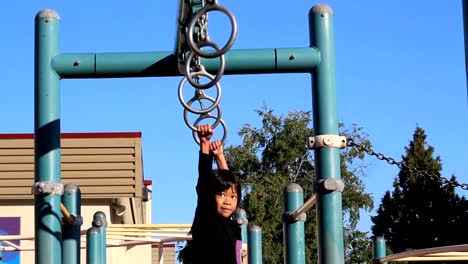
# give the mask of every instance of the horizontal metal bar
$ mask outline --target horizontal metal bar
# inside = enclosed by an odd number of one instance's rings
[[[394,254],[381,258],[377,259],[380,263],[384,263],[392,261],[396,261],[403,258],[418,257],[423,256],[426,254],[432,254],[446,252],[455,252],[468,251],[468,244],[459,244],[461,245],[445,246],[430,248],[420,249],[409,251]]]
[[[305,202],[302,206],[292,213],[291,218],[295,220],[297,220],[299,216],[303,213],[304,213],[314,206],[316,202],[316,194],[315,194]]]
[[[183,75],[178,71],[177,58],[172,52],[131,52],[109,53],[66,53],[55,56],[52,60],[52,66],[62,79],[106,78],[135,77],[178,76]],[[226,65],[225,74],[249,74],[272,73],[304,73],[311,72],[320,62],[320,52],[315,48],[301,48],[253,49],[231,50],[225,54]],[[207,71],[211,73],[216,73],[219,65],[219,59],[202,59],[202,63]]]

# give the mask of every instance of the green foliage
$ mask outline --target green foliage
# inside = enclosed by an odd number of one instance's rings
[[[271,109],[264,107],[257,112],[262,120],[262,126],[257,128],[247,124],[240,130],[239,134],[243,140],[241,145],[227,148],[227,158],[231,168],[241,179],[244,193],[242,206],[248,213],[249,222],[262,226],[263,248],[263,255],[264,263],[283,263],[282,222],[281,218],[283,211],[283,189],[290,182],[296,182],[303,187],[305,200],[314,194],[314,161],[312,153],[308,151],[305,142],[307,136],[313,134],[313,130],[308,127],[310,120],[310,113],[302,111],[291,112],[285,117],[279,117],[274,115]],[[353,149],[344,149],[341,158],[342,163],[341,167],[342,175],[346,187],[343,196],[343,208],[346,221],[345,235],[346,263],[369,263],[370,246],[365,233],[356,230],[360,209],[371,210],[373,206],[371,197],[365,190],[361,179],[364,175],[365,164],[363,162],[364,154]],[[305,224],[306,234],[306,263],[317,263],[317,227],[315,219],[315,207],[308,212],[308,219]],[[355,126],[348,130],[341,129],[342,134],[347,135],[365,145],[370,146],[367,136],[359,127]]]
[[[344,240],[348,242],[345,245],[346,259],[345,263],[354,263],[356,264],[371,263],[371,259],[373,258],[372,253],[372,246],[371,241],[368,237],[367,232],[362,232],[358,230],[353,231],[351,230],[345,232],[346,235]]]
[[[408,147],[405,148],[406,154],[402,159],[406,164],[419,170],[424,170],[434,177],[421,175],[406,168],[402,168],[394,182],[394,190],[385,193],[376,215],[372,219],[374,224],[372,231],[374,235],[383,235],[391,251],[396,253],[408,250],[450,245],[466,243],[466,238],[468,234],[466,227],[463,227],[468,215],[468,202],[456,194],[453,187],[443,186],[439,181],[442,168],[442,162],[440,156],[434,157],[434,148],[427,144],[425,131],[421,127],[416,127],[413,138]]]
[[[260,127],[253,127],[246,123],[239,133],[242,139],[242,145],[226,147],[226,155],[230,168],[240,179],[243,189],[243,200],[240,206],[247,211],[249,221],[262,227],[263,257],[263,263],[283,263],[283,234],[282,230],[283,198],[284,187],[290,182],[296,182],[302,186],[306,200],[314,194],[314,164],[313,153],[308,151],[305,143],[307,136],[313,135],[313,129],[309,128],[310,121],[310,112],[301,111],[291,112],[285,117],[274,115],[271,109],[264,107],[257,111],[262,121]],[[364,153],[360,152],[353,148],[347,148],[341,151],[341,172],[345,187],[343,195],[343,211],[345,222],[344,234],[345,252],[345,263],[371,263],[371,246],[366,233],[357,230],[356,226],[360,216],[360,210],[370,211],[373,207],[372,197],[365,191],[361,178],[365,176]],[[315,219],[316,213],[315,206],[307,212],[307,220],[305,224],[306,263],[317,263],[317,225]],[[354,141],[369,147],[368,135],[355,125],[346,130],[341,123],[340,128],[341,134],[354,139]],[[184,254],[190,250],[190,243],[179,252],[179,260],[184,260]]]

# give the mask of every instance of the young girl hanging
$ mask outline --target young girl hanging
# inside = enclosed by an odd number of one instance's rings
[[[240,227],[233,219],[233,215],[236,210],[241,197],[241,187],[235,175],[230,171],[223,152],[223,147],[220,140],[209,142],[214,132],[211,125],[198,125],[198,134],[200,141],[200,148],[198,170],[199,176],[196,188],[198,197],[195,215],[191,231],[192,235],[191,248],[191,259],[193,264],[241,264],[242,245]],[[218,167],[217,171],[212,169],[213,159],[215,159]]]

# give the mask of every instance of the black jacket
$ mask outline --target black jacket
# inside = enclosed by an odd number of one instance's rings
[[[239,225],[230,219],[227,219],[217,214],[216,210],[215,193],[213,189],[212,165],[213,161],[213,156],[211,155],[200,153],[199,158],[199,176],[196,189],[198,195],[197,206],[192,229],[192,242],[193,248],[192,255],[194,264],[239,264],[236,259],[236,255],[240,257],[241,234]]]

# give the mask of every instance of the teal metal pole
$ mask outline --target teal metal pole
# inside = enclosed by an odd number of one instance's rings
[[[83,222],[81,215],[81,194],[80,190],[78,186],[74,184],[66,184],[64,187],[64,194],[62,197],[62,202],[69,212],[73,217],[71,223],[64,222],[62,226],[62,239],[63,243],[62,254],[62,264],[81,264],[80,251],[80,236],[81,226]]]
[[[333,14],[332,10],[328,5],[320,4],[313,7],[309,12],[310,42],[311,46],[315,46],[320,50],[321,58],[321,63],[316,67],[312,73],[312,86],[314,131],[316,136],[321,135],[339,135],[338,126],[335,73],[335,58],[333,24]],[[323,264],[344,264],[343,222],[342,215],[342,192],[337,190],[333,191],[318,187],[317,190],[317,215],[318,229],[319,259],[318,263]],[[323,147],[314,149],[315,156],[316,178],[318,185],[326,179],[333,179],[337,182],[341,182],[339,149],[331,147]]]
[[[465,66],[466,76],[466,80],[468,83],[468,0],[462,0],[463,18],[464,37],[465,53]]]
[[[93,219],[92,226],[98,228],[99,232],[100,246],[100,253],[101,263],[104,264],[106,263],[106,252],[107,248],[106,243],[107,238],[106,237],[106,230],[107,224],[105,212],[99,211],[93,215]]]
[[[284,259],[284,263],[289,264],[305,264],[305,237],[304,224],[306,217],[305,212],[296,219],[291,218],[292,213],[303,205],[303,190],[301,186],[295,183],[289,183],[284,190],[284,203],[283,226],[283,233]]]
[[[35,196],[35,264],[61,264],[61,212],[60,208],[62,191],[60,172],[61,161],[60,154],[60,140],[59,77],[51,65],[52,58],[59,53],[59,16],[54,10],[44,9],[37,14],[35,20],[35,58],[34,95],[35,103],[34,110],[35,124],[35,182],[33,189]]]
[[[0,241],[0,264],[2,264],[3,260],[3,241]]]
[[[255,225],[251,225],[249,228],[248,237],[248,263],[251,264],[261,264],[262,262],[262,238],[261,229],[259,226]]]
[[[238,208],[236,211],[236,216],[237,222],[240,226],[241,227],[241,231],[242,243],[245,244],[247,243],[247,229],[248,221],[246,212],[244,209]]]
[[[53,67],[62,78],[67,79],[75,78],[79,79],[88,78],[105,78],[138,77],[175,76],[182,76],[178,70],[177,59],[173,53],[168,51],[161,52],[129,52],[107,53],[67,53],[58,55],[53,58]],[[311,47],[304,48],[286,48],[252,49],[232,50],[226,53],[226,68],[224,74],[243,74],[276,73],[306,73],[320,63],[320,55],[318,49]],[[219,67],[219,59],[202,59],[202,63],[207,71],[211,73],[216,73]]]
[[[87,233],[86,254],[86,263],[89,264],[105,264],[105,262],[100,262],[102,261],[101,256],[101,245],[100,234],[99,228],[95,227],[92,227],[88,229]]]
[[[384,237],[380,236],[376,236],[373,240],[373,255],[374,263],[378,263],[377,260],[386,256],[386,243]]]

